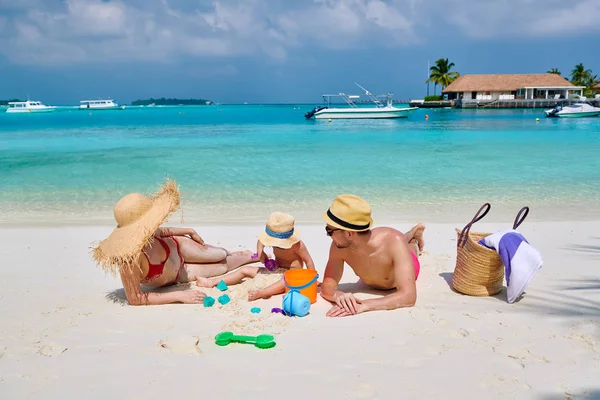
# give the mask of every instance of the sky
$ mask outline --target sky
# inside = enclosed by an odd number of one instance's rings
[[[109,97],[124,105],[143,97],[205,98],[221,103],[320,103],[322,93],[361,94],[355,82],[375,93],[394,92],[394,98],[404,100],[424,97],[429,64],[440,58],[449,58],[459,73],[540,73],[556,67],[566,76],[580,62],[600,76],[600,0],[216,0],[0,0],[0,99],[29,97],[53,105],[78,104],[79,100]]]

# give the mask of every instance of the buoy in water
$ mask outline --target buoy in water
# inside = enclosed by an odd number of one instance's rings
[[[428,121],[429,117],[426,113],[425,118],[426,121],[427,119]]]
[[[330,119],[328,119],[328,123],[331,123],[333,121]]]
[[[536,118],[536,122],[539,122],[540,119],[538,118]]]

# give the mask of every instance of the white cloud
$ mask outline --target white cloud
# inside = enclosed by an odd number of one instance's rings
[[[600,20],[600,0],[463,0],[368,0],[305,0],[301,1],[247,0],[103,0],[0,0],[0,53],[14,63],[67,65],[90,62],[141,61],[169,61],[183,56],[202,57],[221,57],[249,55],[284,61],[291,51],[300,48],[347,49],[365,47],[389,47],[420,43],[432,29],[436,29],[441,21],[458,28],[464,35],[476,38],[503,37],[514,35],[540,36],[574,34],[585,35],[597,27]]]
[[[470,37],[480,39],[514,37],[549,37],[565,35],[587,35],[591,31],[600,29],[600,0],[573,0],[569,1],[559,0],[475,0],[468,1],[454,0],[441,0],[439,4],[431,9],[437,16],[448,23],[457,27],[464,34]]]
[[[0,29],[0,53],[15,63],[30,64],[44,63],[57,64],[70,64],[83,62],[144,60],[167,61],[177,57],[189,55],[199,57],[263,54],[272,59],[285,60],[290,48],[301,47],[351,48],[368,42],[376,43],[375,38],[385,34],[388,42],[396,37],[411,35],[413,27],[410,16],[405,14],[401,6],[416,0],[401,0],[392,6],[380,0],[320,0],[297,2],[277,2],[266,0],[220,0],[210,3],[202,1],[165,0],[157,1],[135,0],[126,1],[122,0],[105,1],[97,0],[31,0],[16,2],[0,1],[0,13],[7,11],[6,23]]]

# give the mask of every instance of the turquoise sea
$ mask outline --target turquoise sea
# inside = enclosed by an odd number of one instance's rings
[[[475,212],[482,203],[489,200],[497,209],[513,214],[526,204],[533,208],[529,218],[584,218],[600,216],[600,118],[566,120],[545,118],[542,110],[417,110],[408,119],[388,120],[306,121],[303,114],[315,105],[215,105],[178,107],[130,107],[125,110],[88,112],[65,108],[50,114],[0,114],[0,223],[44,221],[71,222],[111,221],[113,203],[131,191],[152,192],[167,177],[176,178],[182,189],[185,220],[212,222],[262,222],[271,210],[291,211],[301,221],[318,221],[321,213],[338,193],[355,193],[370,201],[376,216],[396,219],[461,220]]]

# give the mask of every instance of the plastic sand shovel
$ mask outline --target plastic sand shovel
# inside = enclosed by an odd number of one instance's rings
[[[217,345],[221,346],[225,346],[231,343],[235,343],[254,344],[257,348],[264,349],[275,347],[276,344],[274,336],[271,335],[263,334],[256,336],[247,336],[235,335],[231,332],[221,332],[215,336],[215,341]]]

